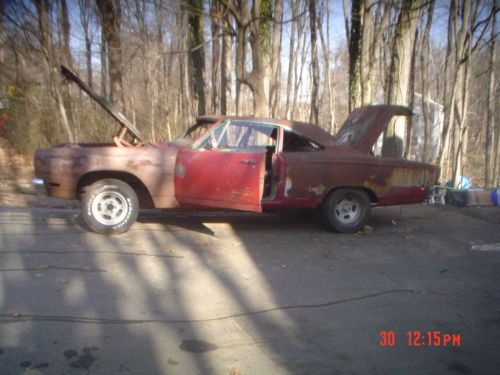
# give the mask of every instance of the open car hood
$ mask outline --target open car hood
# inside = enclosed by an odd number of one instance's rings
[[[351,112],[340,129],[335,136],[338,141],[364,153],[368,153],[377,140],[381,133],[385,130],[393,116],[411,116],[413,113],[408,107],[395,105],[374,105],[358,108]]]
[[[61,72],[66,79],[75,83],[86,93],[93,99],[107,112],[122,126],[120,127],[125,127],[131,134],[134,137],[139,141],[143,143],[145,142],[144,138],[135,126],[111,103],[107,99],[103,97],[98,95],[94,92],[72,71],[67,67],[61,64]]]

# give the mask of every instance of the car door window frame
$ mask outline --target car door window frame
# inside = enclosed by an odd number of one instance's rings
[[[242,141],[246,139],[248,143],[252,131],[259,131],[254,128],[260,126],[272,128],[271,133],[276,129],[276,138],[273,146],[278,149],[280,128],[278,125],[270,123],[257,122],[250,120],[225,120],[211,129],[197,141],[193,144],[192,148],[193,150],[202,151],[213,150],[235,152],[248,152],[250,147],[247,144],[246,147],[240,146]],[[227,135],[227,131],[230,124],[239,127],[244,128],[244,132],[240,135],[235,142],[236,146],[230,146],[226,149],[221,149],[220,146],[224,136]],[[217,140],[213,138],[222,128],[222,131]],[[206,147],[208,142],[210,142],[212,147]],[[271,136],[266,134],[269,138],[273,138]]]

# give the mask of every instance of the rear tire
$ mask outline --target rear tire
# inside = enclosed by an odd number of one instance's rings
[[[85,189],[82,201],[82,206],[81,210],[83,219],[89,228],[93,231],[102,234],[120,234],[128,231],[137,218],[139,210],[139,202],[136,193],[130,186],[121,180],[113,179],[105,179],[96,182]]]
[[[364,190],[343,188],[334,191],[326,197],[321,208],[323,219],[328,228],[341,233],[353,233],[357,232],[363,228],[370,216],[371,203],[369,198]]]

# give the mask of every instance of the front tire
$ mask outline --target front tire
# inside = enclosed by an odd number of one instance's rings
[[[363,228],[369,218],[370,214],[371,203],[369,197],[363,190],[342,188],[334,191],[327,196],[321,208],[323,218],[326,225],[332,230],[343,233],[353,233],[357,232]]]
[[[137,219],[139,210],[139,202],[136,193],[129,185],[122,181],[114,179],[106,179],[98,181],[86,188],[82,201],[82,215],[83,219],[89,228],[93,231],[102,234],[120,234],[126,232]]]

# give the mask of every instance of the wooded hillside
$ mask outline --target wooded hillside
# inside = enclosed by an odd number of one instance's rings
[[[110,141],[117,128],[112,119],[76,87],[65,82],[59,71],[60,63],[69,66],[96,92],[112,101],[150,141],[169,140],[182,132],[201,114],[229,114],[284,118],[314,122],[334,135],[351,109],[364,105],[389,103],[409,106],[416,114],[409,122],[396,118],[385,133],[377,151],[385,156],[400,157],[440,164],[443,182],[452,178],[457,185],[462,175],[469,176],[478,186],[500,186],[500,121],[496,107],[499,88],[496,43],[498,39],[498,2],[465,0],[385,0],[168,0],[18,0],[0,3],[0,116],[6,119],[4,135],[18,150],[30,156],[36,148],[63,142]]]

